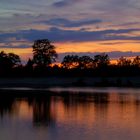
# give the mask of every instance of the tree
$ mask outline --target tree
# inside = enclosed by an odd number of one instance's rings
[[[65,68],[69,69],[78,67],[79,65],[79,57],[76,55],[66,55],[63,60],[62,63],[62,67]]]
[[[79,58],[79,66],[81,69],[92,68],[94,67],[94,63],[93,59],[88,56],[83,56]]]
[[[57,54],[55,50],[55,46],[51,44],[51,42],[47,39],[44,39],[40,40],[36,40],[33,45],[32,47],[33,49],[33,59],[34,63],[38,66],[49,66],[51,63],[56,61],[57,55]]]
[[[131,64],[131,60],[124,57],[120,57],[118,61],[118,66],[130,66]]]
[[[21,65],[21,61],[19,56],[13,53],[8,53],[7,56],[9,60],[9,65],[11,65],[11,67],[19,67],[17,66]]]
[[[94,57],[94,61],[97,67],[101,67],[109,65],[110,61],[108,54],[102,53],[103,54],[95,55]]]
[[[33,60],[32,60],[29,58],[27,62],[26,67],[31,68],[33,68]]]
[[[32,73],[33,71],[33,60],[32,60],[29,58],[26,65],[25,64],[25,68],[27,72],[28,73]]]
[[[140,67],[140,56],[136,56],[133,60],[132,65]]]
[[[0,72],[5,73],[8,71],[9,71],[13,68],[17,67],[21,65],[21,61],[19,56],[13,53],[9,53],[7,54],[3,51],[1,51],[0,54]]]
[[[1,69],[6,67],[8,62],[8,58],[6,53],[3,51],[1,51],[0,54],[0,67]]]

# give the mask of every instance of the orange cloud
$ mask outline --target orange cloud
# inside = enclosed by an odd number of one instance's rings
[[[61,53],[70,52],[78,52],[76,53],[81,52],[102,52],[119,51],[131,51],[136,52],[140,51],[140,42],[124,40],[122,41],[123,40],[118,41],[119,40],[115,41],[101,41],[85,42],[70,42],[62,43],[58,43],[54,44],[57,46],[57,52]]]

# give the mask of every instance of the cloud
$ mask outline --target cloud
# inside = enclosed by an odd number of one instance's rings
[[[105,0],[107,1],[99,0],[92,0],[94,1],[88,0],[46,0],[38,0],[23,0],[2,0],[2,2],[0,6],[1,10],[0,21],[0,29],[3,31],[28,29],[34,28],[34,24],[37,23],[43,23],[56,26],[71,27],[77,27],[91,24],[96,24],[100,23],[103,21],[105,21],[101,24],[100,28],[114,28],[116,27],[110,25],[118,25],[124,23],[135,22],[139,24],[140,21],[139,16],[139,11],[136,10],[135,6],[140,7],[140,1],[138,0]],[[71,20],[74,19],[83,19],[85,20],[75,21]],[[124,25],[125,26],[132,26],[132,23]],[[50,20],[46,20],[46,19],[55,18]],[[138,27],[140,25],[138,25],[134,27]],[[38,16],[40,15],[45,15],[43,16]],[[127,28],[131,28],[133,27],[129,27]],[[91,27],[94,28],[96,27]]]
[[[52,19],[45,21],[41,21],[38,23],[44,23],[48,25],[54,26],[65,27],[78,27],[82,26],[95,24],[100,23],[103,21],[99,19],[86,19],[77,21],[73,21],[63,18],[54,18],[56,19]]]
[[[47,38],[55,42],[77,42],[94,41],[98,41],[115,40],[135,40],[139,41],[140,39],[140,35],[134,36],[129,36],[126,34],[131,34],[131,32],[138,31],[140,31],[140,29],[127,29],[109,30],[95,31],[77,30],[79,31],[71,30],[64,30],[57,28],[50,28],[50,29],[46,31],[38,30],[21,30],[16,32],[10,33],[1,33],[0,36],[0,42],[6,42],[7,39],[13,37],[17,39],[15,40],[20,40],[22,39],[27,40],[32,42],[33,41],[38,39],[42,39]]]
[[[55,7],[59,7],[57,8],[61,7],[64,7],[69,5],[69,2],[67,1],[58,1],[60,2],[56,2],[52,5]]]
[[[101,43],[98,44],[102,45],[108,45],[106,46],[112,45],[110,46],[115,45],[125,44],[130,43],[128,44],[132,43],[131,44],[135,43],[139,43],[140,45],[140,41],[134,41],[136,42],[132,41],[133,42],[127,41],[129,42],[126,41],[124,42],[113,42]]]
[[[8,37],[10,38],[6,38],[2,41],[0,41],[0,48],[5,48],[3,49],[10,48],[14,48],[12,49],[19,48],[30,48],[32,43],[28,40],[22,39],[18,39],[15,37]]]
[[[127,23],[123,23],[115,25],[111,25],[112,27],[116,27],[121,26],[123,27],[128,26],[126,27],[134,25],[139,25],[140,23],[140,22],[125,22]]]
[[[80,2],[80,3],[86,0],[61,0],[63,1],[55,2],[51,5],[58,8],[60,8],[65,7],[73,5],[75,5],[75,4]]]

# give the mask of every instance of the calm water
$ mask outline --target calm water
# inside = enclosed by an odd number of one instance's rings
[[[140,89],[129,89],[109,88],[105,89],[71,88],[56,88],[54,89],[48,89],[51,91],[44,90],[42,95],[41,91],[27,89],[22,91],[14,89],[6,91],[5,90],[3,95],[0,95],[0,140],[79,140],[126,140],[140,140]],[[27,95],[23,94],[20,96],[23,91]],[[32,96],[29,95],[32,94]]]

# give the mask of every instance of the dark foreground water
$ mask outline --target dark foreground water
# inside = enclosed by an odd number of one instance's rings
[[[128,89],[110,88],[106,89],[70,88],[66,89],[64,88],[60,88],[50,89],[50,91],[45,90],[41,91],[39,90],[21,89],[15,89],[17,88],[8,90],[6,89],[0,92],[0,140],[140,140],[140,89]]]

